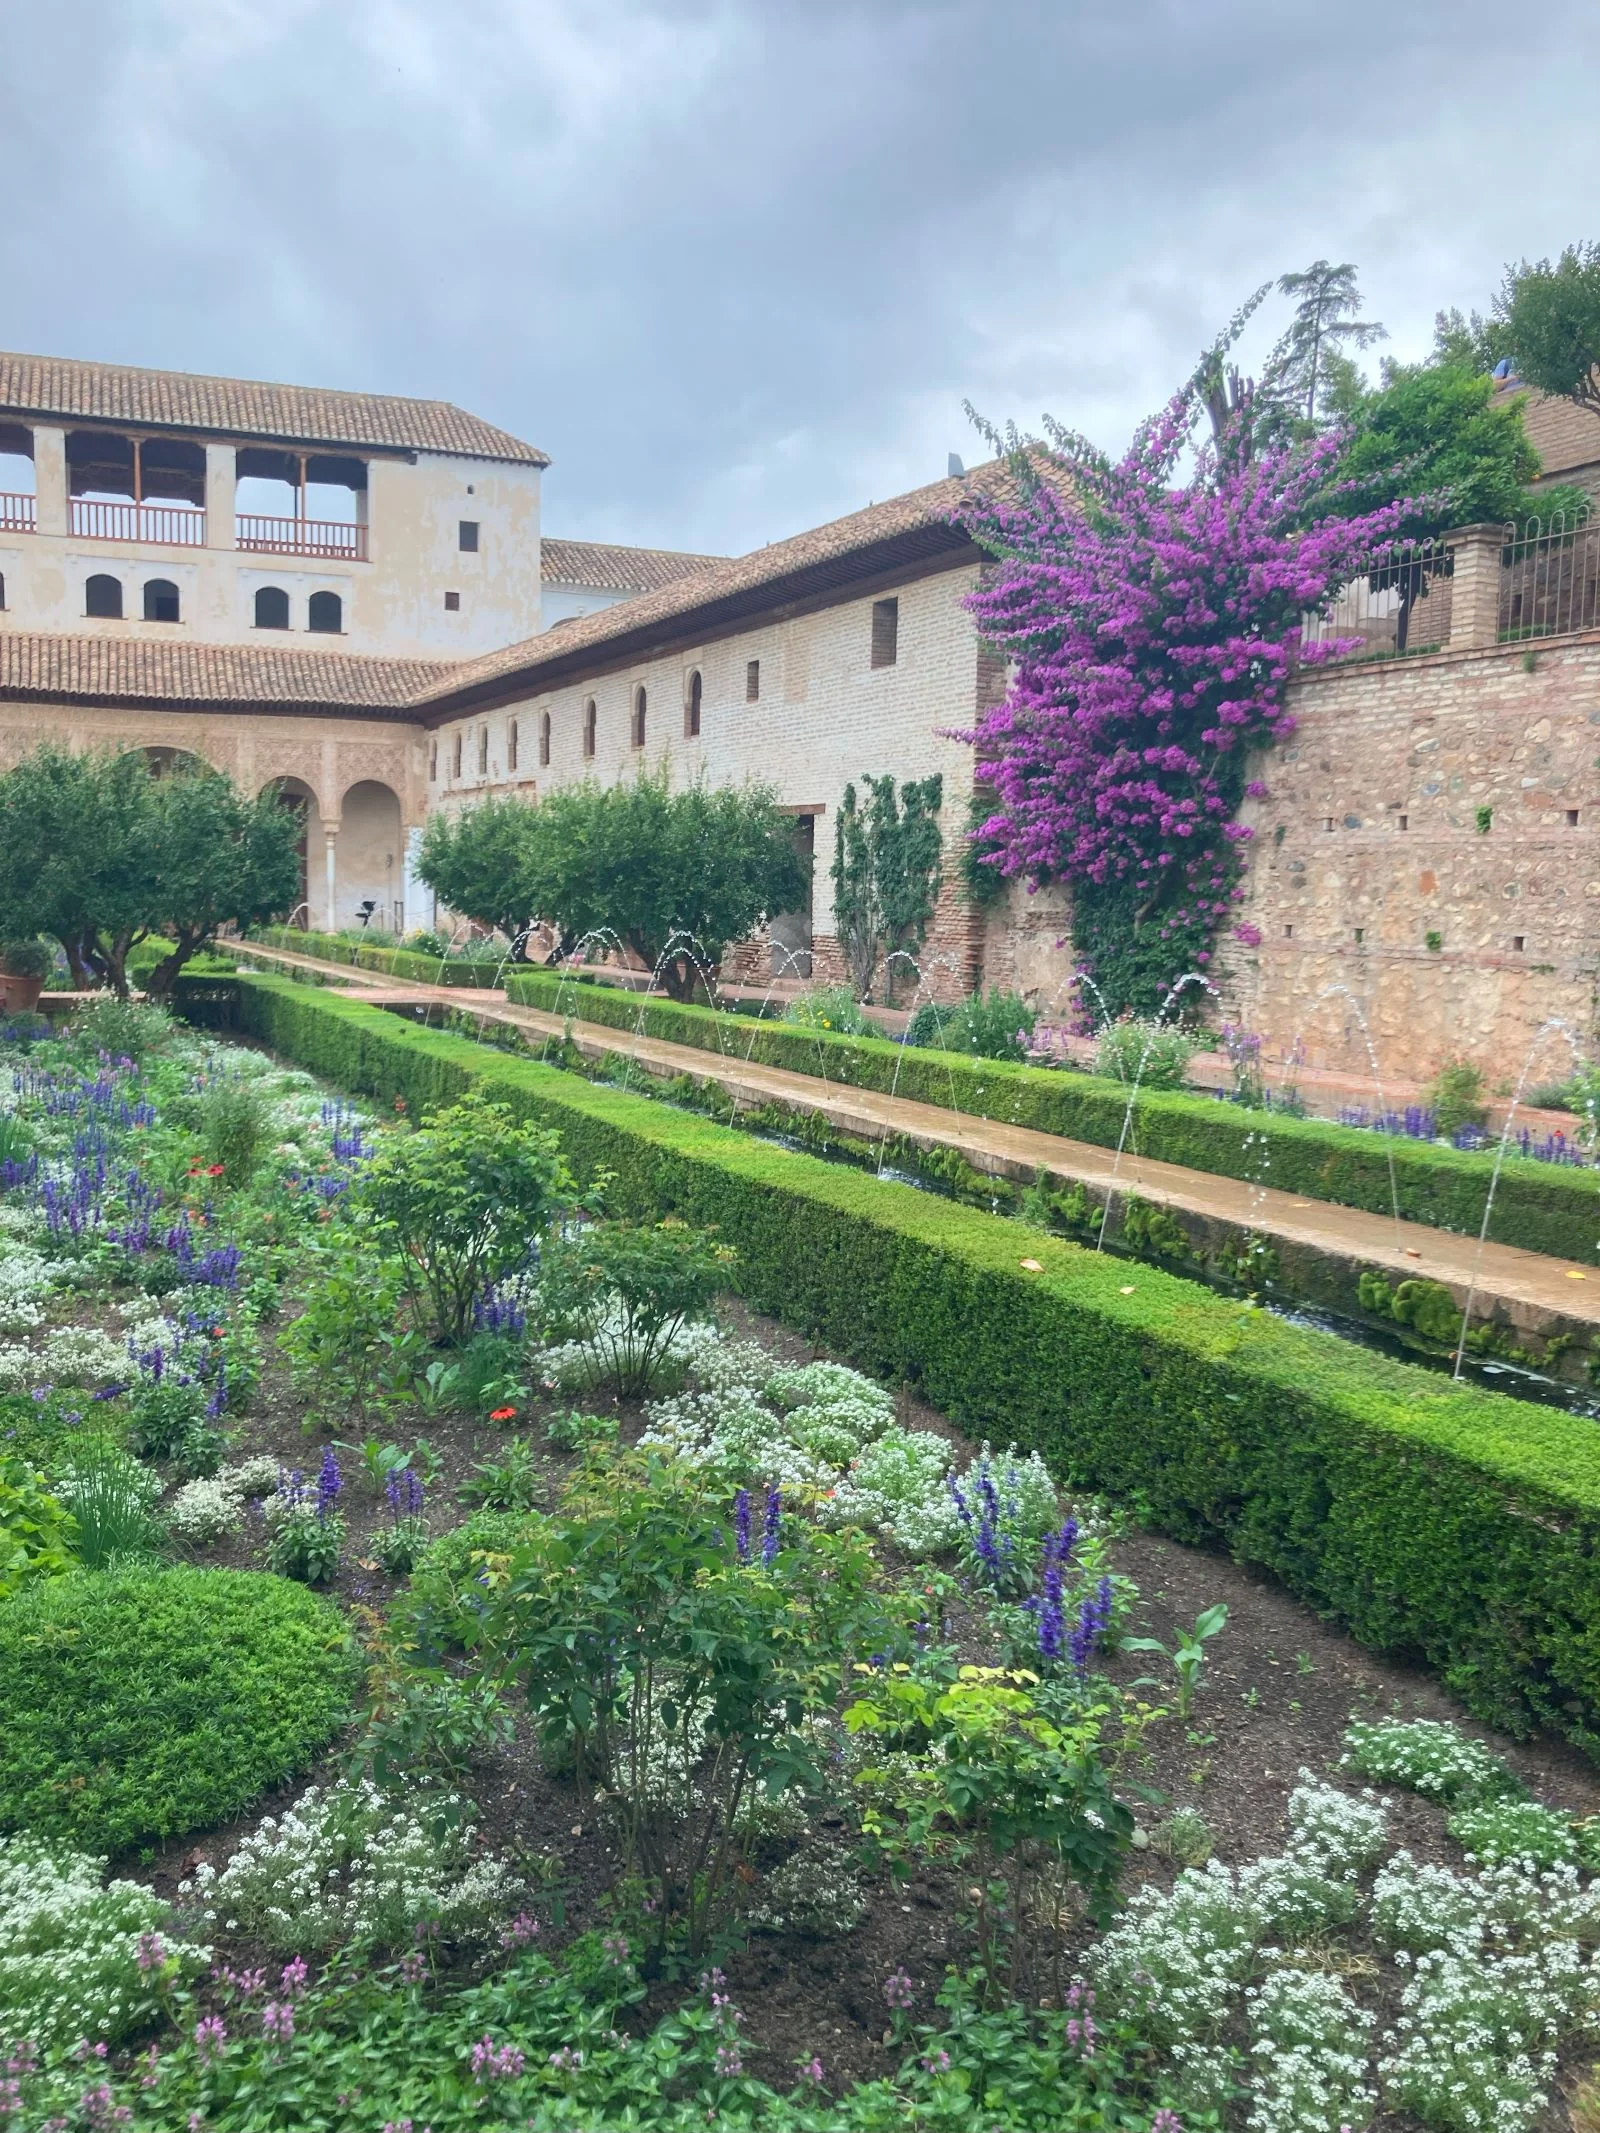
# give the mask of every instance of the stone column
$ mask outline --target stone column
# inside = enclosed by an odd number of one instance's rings
[[[236,492],[236,451],[234,445],[209,442],[205,445],[206,461],[205,481],[206,545],[210,548],[232,550],[236,544],[235,504]]]
[[[69,530],[68,484],[65,446],[67,433],[61,428],[35,426],[32,431],[36,490],[36,529],[39,534],[65,537]]]
[[[1498,640],[1500,597],[1501,559],[1506,529],[1498,523],[1479,523],[1457,530],[1448,537],[1453,559],[1448,650],[1493,646]]]
[[[324,818],[322,824],[325,844],[326,895],[327,907],[325,924],[327,932],[337,931],[336,910],[336,841],[339,825]]]

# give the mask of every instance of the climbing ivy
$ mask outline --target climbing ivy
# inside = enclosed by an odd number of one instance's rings
[[[942,777],[936,773],[926,779],[906,781],[897,794],[893,776],[865,776],[866,804],[859,803],[855,784],[846,784],[837,820],[833,870],[835,928],[858,996],[867,997],[882,959],[885,998],[892,1003],[898,971],[891,959],[899,950],[914,954],[923,946],[942,882],[942,839],[937,819],[942,802]]]

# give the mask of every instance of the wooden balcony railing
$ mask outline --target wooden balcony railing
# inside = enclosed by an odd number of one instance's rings
[[[36,531],[36,498],[32,493],[0,492],[0,532]]]
[[[205,544],[205,510],[183,505],[126,501],[104,501],[75,497],[69,500],[69,527],[74,537],[197,547]]]
[[[355,560],[367,559],[367,527],[363,524],[240,514],[237,518],[236,546],[245,551]]]

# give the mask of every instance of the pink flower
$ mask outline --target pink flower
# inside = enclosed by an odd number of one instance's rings
[[[202,2065],[208,2065],[225,2050],[228,2036],[226,2026],[220,2017],[213,2015],[204,2018],[197,2023],[193,2032],[193,2040]]]
[[[280,1975],[280,1990],[286,1999],[295,2000],[305,1992],[308,1979],[308,1967],[304,1958],[298,1956],[283,1966]]]
[[[500,1939],[503,1948],[508,1949],[526,1946],[539,1936],[540,1929],[536,1921],[527,1912],[521,1912],[502,1929]]]
[[[488,2032],[471,2049],[471,2068],[474,2078],[481,2083],[502,2079],[514,2078],[522,2073],[525,2065],[525,2054],[513,2045],[496,2046]]]
[[[262,2012],[262,2030],[264,2035],[282,2042],[289,2042],[296,2033],[293,2004],[286,2000],[281,2002],[269,2001]]]

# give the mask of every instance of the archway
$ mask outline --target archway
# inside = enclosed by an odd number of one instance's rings
[[[336,856],[336,906],[340,925],[365,926],[398,934],[404,932],[404,837],[401,801],[388,785],[366,779],[351,787],[343,798]]]
[[[299,852],[300,884],[290,922],[302,928],[326,926],[326,846],[317,796],[304,781],[291,775],[271,779],[261,790],[275,795],[280,805],[296,814],[300,824]]]
[[[171,775],[176,772],[193,772],[209,769],[203,758],[188,750],[166,745],[149,745],[142,749],[152,775],[158,778]]]

